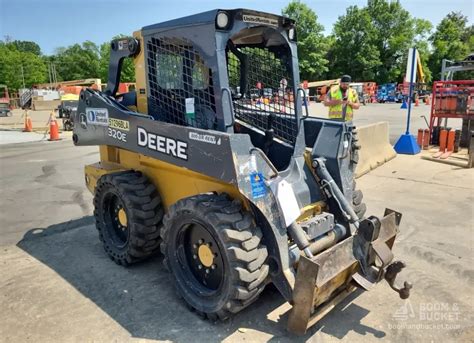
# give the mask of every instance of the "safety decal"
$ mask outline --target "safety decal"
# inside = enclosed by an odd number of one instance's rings
[[[265,197],[267,191],[266,187],[262,173],[258,172],[252,172],[250,175],[250,180],[252,196],[253,199],[257,199],[260,198]]]

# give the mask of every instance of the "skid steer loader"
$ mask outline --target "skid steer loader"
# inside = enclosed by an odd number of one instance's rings
[[[292,306],[288,326],[290,331],[300,335],[357,287],[368,290],[384,278],[403,300],[408,297],[411,286],[407,281],[402,287],[395,286],[395,278],[405,264],[393,260],[392,249],[402,214],[387,209],[383,217],[365,216],[366,209],[360,190],[356,190],[353,174],[358,157],[357,135],[351,123],[309,117],[303,109],[299,77],[295,23],[288,18],[249,10],[215,10],[142,28],[130,37],[112,41],[107,89],[103,92],[89,88],[82,91],[74,121],[73,141],[77,145],[100,145],[100,162],[85,167],[85,183],[94,196],[94,215],[100,239],[107,254],[118,264],[128,265],[160,252],[164,255],[164,264],[172,274],[178,291],[186,303],[199,314],[212,320],[226,318],[252,304],[271,281]],[[121,65],[124,58],[134,58],[137,86],[135,92],[116,96],[120,78]]]

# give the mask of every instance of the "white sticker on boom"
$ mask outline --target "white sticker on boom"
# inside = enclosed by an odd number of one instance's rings
[[[108,110],[105,108],[86,108],[86,114],[87,124],[97,125],[104,126],[108,126],[109,124],[109,119]]]
[[[300,215],[300,209],[294,192],[291,184],[290,184],[285,180],[275,180],[270,186],[279,204],[281,212],[282,212],[286,227],[287,227],[297,219]]]

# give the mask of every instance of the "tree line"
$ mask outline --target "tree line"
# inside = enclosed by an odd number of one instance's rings
[[[65,80],[74,80],[92,78],[100,78],[103,82],[107,82],[110,51],[110,42],[103,43],[100,46],[90,41],[83,42],[82,44],[75,44],[68,47],[61,47],[56,50],[55,54],[48,56],[42,54],[39,46],[35,42],[12,40],[0,41],[0,83],[5,84],[11,89],[16,90],[25,87],[30,87],[35,84],[50,82],[50,74],[52,69],[56,73],[58,82]],[[135,78],[133,62],[129,59],[125,59],[122,68],[121,82],[134,82]],[[124,36],[120,35],[112,39],[123,37]]]
[[[324,27],[319,23],[317,14],[308,6],[299,0],[293,0],[282,10],[282,14],[296,20],[301,80],[311,81],[337,78],[342,74],[350,74],[355,81],[374,81],[378,83],[401,82],[405,72],[408,49],[415,46],[419,51],[427,82],[440,79],[442,59],[461,60],[474,50],[474,25],[468,25],[468,18],[459,12],[452,12],[446,15],[435,29],[428,20],[413,17],[398,1],[378,0],[368,0],[365,7],[351,6],[346,9],[346,13],[338,18],[330,35],[324,36]],[[34,42],[6,39],[0,42],[0,83],[4,83],[13,90],[39,83],[49,82],[51,70],[54,69],[58,81],[91,78],[100,78],[103,82],[107,81],[110,50],[110,42],[98,45],[90,41],[56,49],[55,54],[48,56],[42,54],[40,47]],[[134,82],[134,68],[131,60],[125,60],[122,72],[122,82]],[[472,78],[472,74],[460,74],[459,77],[468,77]]]
[[[312,80],[336,79],[342,74],[350,74],[355,81],[374,81],[380,84],[391,82],[402,82],[405,72],[409,47],[414,47],[418,49],[425,76],[427,82],[440,79],[442,59],[462,60],[474,51],[474,25],[468,25],[468,18],[459,12],[452,12],[446,15],[435,29],[430,21],[414,17],[404,9],[399,1],[375,0],[368,0],[365,7],[350,6],[346,9],[346,13],[338,18],[330,35],[325,37],[323,34],[324,28],[318,21],[316,13],[301,1],[295,0],[282,10],[282,14],[296,20],[301,79]],[[467,77],[472,78],[472,74],[460,73],[456,76],[463,78]]]

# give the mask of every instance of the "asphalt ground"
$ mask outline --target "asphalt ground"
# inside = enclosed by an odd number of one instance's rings
[[[92,197],[84,186],[83,166],[98,160],[98,147],[74,147],[69,138],[55,142],[41,142],[1,145],[0,152],[1,193],[0,205],[0,341],[11,342],[129,341],[168,340],[179,342],[238,342],[242,341],[259,342],[329,341],[368,342],[379,340],[429,342],[472,341],[474,336],[473,306],[474,262],[473,243],[474,213],[474,175],[472,170],[422,160],[419,156],[400,156],[357,180],[358,187],[363,190],[369,214],[382,215],[386,207],[403,212],[403,218],[394,251],[397,258],[404,260],[408,266],[399,277],[415,284],[410,299],[403,302],[384,282],[369,292],[360,292],[341,303],[303,337],[295,337],[286,332],[287,305],[274,287],[268,286],[256,303],[226,322],[212,324],[191,313],[175,294],[171,276],[163,269],[161,256],[128,268],[117,266],[104,254],[92,218]],[[393,128],[403,129],[405,119],[397,113],[394,104],[367,105],[378,111],[364,114],[363,109],[356,116],[356,125],[387,119],[393,121],[391,136],[398,137]]]

